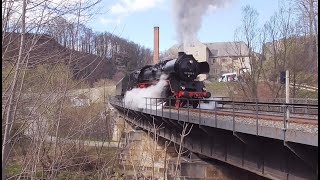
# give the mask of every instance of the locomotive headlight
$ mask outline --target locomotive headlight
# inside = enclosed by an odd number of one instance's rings
[[[185,90],[185,86],[181,86],[181,89],[184,90]]]
[[[207,91],[207,90],[204,86],[202,89],[203,91]]]
[[[189,63],[192,64],[194,62],[191,60],[189,60]]]

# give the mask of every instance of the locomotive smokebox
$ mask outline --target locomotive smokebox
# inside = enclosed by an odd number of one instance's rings
[[[210,69],[209,64],[206,62],[200,62],[199,65],[199,74],[205,74],[209,73]]]

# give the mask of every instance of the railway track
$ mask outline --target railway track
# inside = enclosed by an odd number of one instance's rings
[[[286,112],[286,108],[288,108],[291,114],[304,115],[318,115],[318,105],[316,104],[309,104],[297,103],[293,104],[293,103],[288,104],[276,102],[247,102],[227,101],[217,101],[219,105],[219,102],[220,102],[221,105],[223,109],[248,110],[256,111],[269,112],[278,113],[282,113]]]
[[[236,117],[237,118],[249,118],[254,120],[258,119],[272,121],[285,121],[286,106],[289,107],[290,114],[289,121],[291,123],[305,124],[314,125],[318,125],[318,105],[302,104],[289,104],[285,105],[282,103],[267,103],[245,102],[223,101],[216,101],[215,106],[220,105],[220,107],[216,107],[213,109],[195,109],[191,107],[185,107],[177,109],[173,107],[167,106],[162,106],[159,110],[159,105],[150,107],[153,109],[157,109],[160,111],[162,107],[169,110],[169,112],[182,113],[188,113],[199,114],[199,116],[209,116],[214,118],[215,115]],[[305,109],[309,109],[306,111]]]
[[[199,114],[203,116],[204,115],[215,118],[215,115],[226,116],[234,116],[238,118],[249,118],[253,120],[260,119],[258,120],[278,121],[284,121],[284,113],[283,115],[277,114],[269,114],[261,112],[257,114],[257,112],[243,111],[232,111],[220,109],[218,109],[214,111],[209,110],[185,108],[180,108],[179,110],[166,106],[168,107],[164,107],[164,109],[167,109],[172,112],[183,113],[188,113],[188,111],[194,114]],[[289,118],[289,122],[291,123],[306,124],[314,125],[318,125],[318,121],[317,117],[302,117],[294,116]]]
[[[211,117],[215,118],[216,115],[223,116],[229,116],[239,118],[249,118],[254,120],[258,119],[272,121],[285,121],[286,108],[289,108],[290,113],[289,122],[303,124],[318,125],[318,104],[314,104],[296,103],[287,104],[282,102],[254,102],[223,100],[214,100],[206,101],[210,103],[214,103],[214,108],[210,109],[203,109],[188,107],[184,107],[177,109],[174,107],[161,104],[167,98],[147,98],[146,103],[146,109],[157,109],[158,112],[162,111],[162,109],[168,112],[183,113],[191,113],[194,115]]]

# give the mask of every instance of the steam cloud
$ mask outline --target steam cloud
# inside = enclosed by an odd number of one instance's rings
[[[200,103],[200,109],[213,110],[215,107],[215,103],[214,98],[210,97],[212,98],[207,98],[207,100],[211,100],[207,103]],[[196,108],[199,108],[199,104],[198,107]]]
[[[161,98],[161,95],[167,83],[166,78],[167,80],[168,75],[162,74],[158,83],[155,85],[150,86],[146,88],[135,88],[129,91],[127,91],[124,98],[125,106],[136,110],[144,108],[146,108],[146,98]],[[151,103],[153,105],[155,105],[156,101],[157,100],[152,100]],[[150,100],[148,99],[147,105],[148,103],[148,108],[150,108],[150,104]]]
[[[181,45],[182,43],[184,48],[191,45],[193,43],[197,42],[197,33],[201,27],[203,14],[204,15],[207,11],[209,9],[214,9],[222,7],[228,2],[231,0],[173,0],[173,13],[179,42]]]

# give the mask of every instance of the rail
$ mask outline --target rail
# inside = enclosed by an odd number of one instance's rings
[[[254,102],[234,101],[216,101],[221,105],[221,109],[227,110],[228,109],[243,110],[247,110],[256,111],[256,110],[264,112],[281,113],[287,112],[286,111],[287,107],[288,108],[290,113],[296,115],[318,115],[318,105],[310,104],[302,104],[282,103],[261,102]]]
[[[222,97],[214,97],[214,99],[225,101],[239,101],[248,102],[271,103],[285,103],[286,101],[286,99],[284,98],[260,98],[256,99],[254,98],[250,98],[232,97],[226,97],[220,96]],[[308,98],[290,98],[289,101],[292,104],[307,104],[318,105],[318,99]]]

